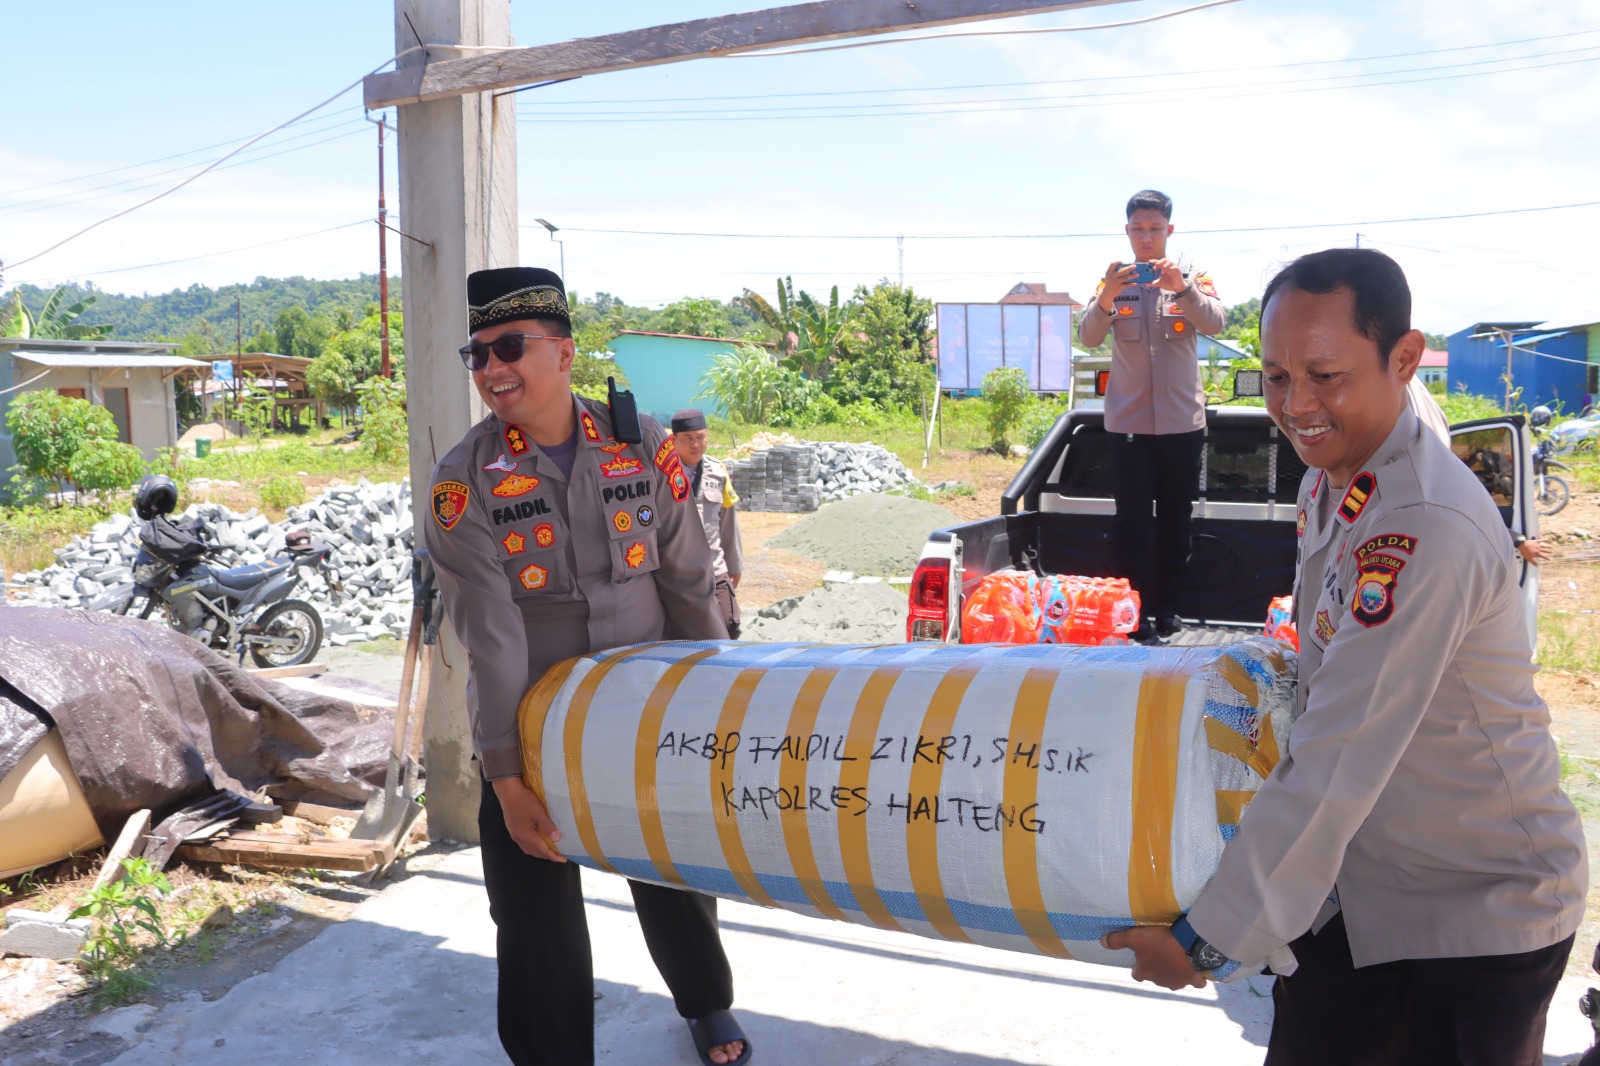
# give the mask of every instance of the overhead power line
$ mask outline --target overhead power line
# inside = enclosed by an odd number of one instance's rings
[[[810,239],[833,240],[1047,240],[1120,238],[1126,235],[1121,231],[1066,233],[975,234],[824,234],[700,232],[589,228],[566,226],[563,232],[635,236],[786,240]],[[1244,234],[1409,223],[1447,221],[1574,209],[1600,206],[1598,201],[1426,216],[1280,225],[1270,226],[1185,229],[1186,234]],[[522,229],[543,228],[523,224]]]

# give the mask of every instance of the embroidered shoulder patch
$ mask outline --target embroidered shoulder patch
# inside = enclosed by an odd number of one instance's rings
[[[615,529],[620,533],[627,533],[632,529],[633,521],[632,517],[627,510],[618,510],[613,517],[613,524]]]
[[[583,433],[586,440],[592,443],[598,443],[602,440],[592,416],[588,411],[583,411],[580,417]]]
[[[555,536],[552,523],[540,523],[533,528],[532,533],[536,545],[542,548],[547,548],[553,545],[555,541]]]
[[[548,573],[547,569],[536,564],[531,564],[519,573],[519,579],[525,588],[529,590],[536,590],[544,588],[548,580]]]
[[[1401,552],[1412,556],[1419,538],[1404,534],[1393,533],[1380,535],[1369,539],[1354,551],[1354,556],[1358,562],[1363,563],[1370,557],[1379,553]],[[1393,560],[1403,567],[1403,561]]]
[[[1217,298],[1217,292],[1210,274],[1202,273],[1195,276],[1194,283],[1201,293],[1212,298]]]
[[[1348,524],[1353,524],[1365,506],[1376,487],[1376,479],[1370,472],[1362,471],[1352,479],[1338,508],[1338,514]]]
[[[638,569],[646,560],[647,550],[643,541],[636,541],[627,548],[625,554],[625,561],[628,569]]]
[[[525,538],[512,530],[501,542],[509,555],[521,554],[525,548]]]
[[[537,488],[541,481],[538,477],[520,475],[513,472],[509,474],[496,485],[491,491],[494,496],[504,498],[520,496]]]
[[[434,485],[431,492],[432,507],[434,516],[441,528],[448,532],[453,529],[464,513],[470,497],[470,489],[468,485],[454,481],[444,481]]]
[[[675,441],[673,436],[668,436],[655,454],[654,462],[658,469],[668,473],[668,463],[676,454]]]
[[[690,485],[680,459],[674,450],[663,469],[668,479],[671,495],[675,501],[682,502],[688,499],[691,493]]]

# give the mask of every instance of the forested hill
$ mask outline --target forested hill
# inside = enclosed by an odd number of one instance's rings
[[[365,273],[356,279],[320,280],[301,277],[259,278],[247,285],[230,285],[215,289],[199,284],[157,295],[127,295],[105,292],[90,285],[68,285],[64,307],[92,293],[96,302],[74,322],[88,325],[111,324],[111,337],[118,340],[190,340],[192,346],[211,351],[233,351],[237,330],[241,330],[246,348],[261,332],[272,330],[280,312],[299,306],[311,317],[323,317],[344,327],[365,317],[367,307],[379,303],[379,278]],[[52,289],[24,284],[18,286],[25,306],[37,310],[43,306]],[[390,307],[399,308],[400,278],[389,278]],[[0,306],[10,304],[11,292],[0,295]]]

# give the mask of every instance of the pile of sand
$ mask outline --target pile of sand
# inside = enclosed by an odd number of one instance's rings
[[[749,641],[857,644],[888,644],[905,642],[908,601],[906,592],[884,583],[839,583],[819,589],[800,597],[783,600],[762,609],[743,628],[740,639]]]
[[[828,504],[769,541],[770,546],[825,562],[832,568],[867,575],[908,576],[914,571],[930,532],[960,523],[960,519],[937,504],[900,496],[866,493]]]

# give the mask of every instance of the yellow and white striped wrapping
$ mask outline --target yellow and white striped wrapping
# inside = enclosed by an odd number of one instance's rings
[[[519,710],[526,783],[545,800],[569,858],[604,871],[812,915],[1046,955],[1126,964],[1097,944],[1101,933],[1133,924],[1170,922],[1188,908],[1213,872],[1243,809],[1276,762],[1294,712],[1294,654],[1276,643],[1255,639],[1223,647],[1169,648],[911,644],[870,646],[687,642],[635,646],[566,661],[530,689]]]

